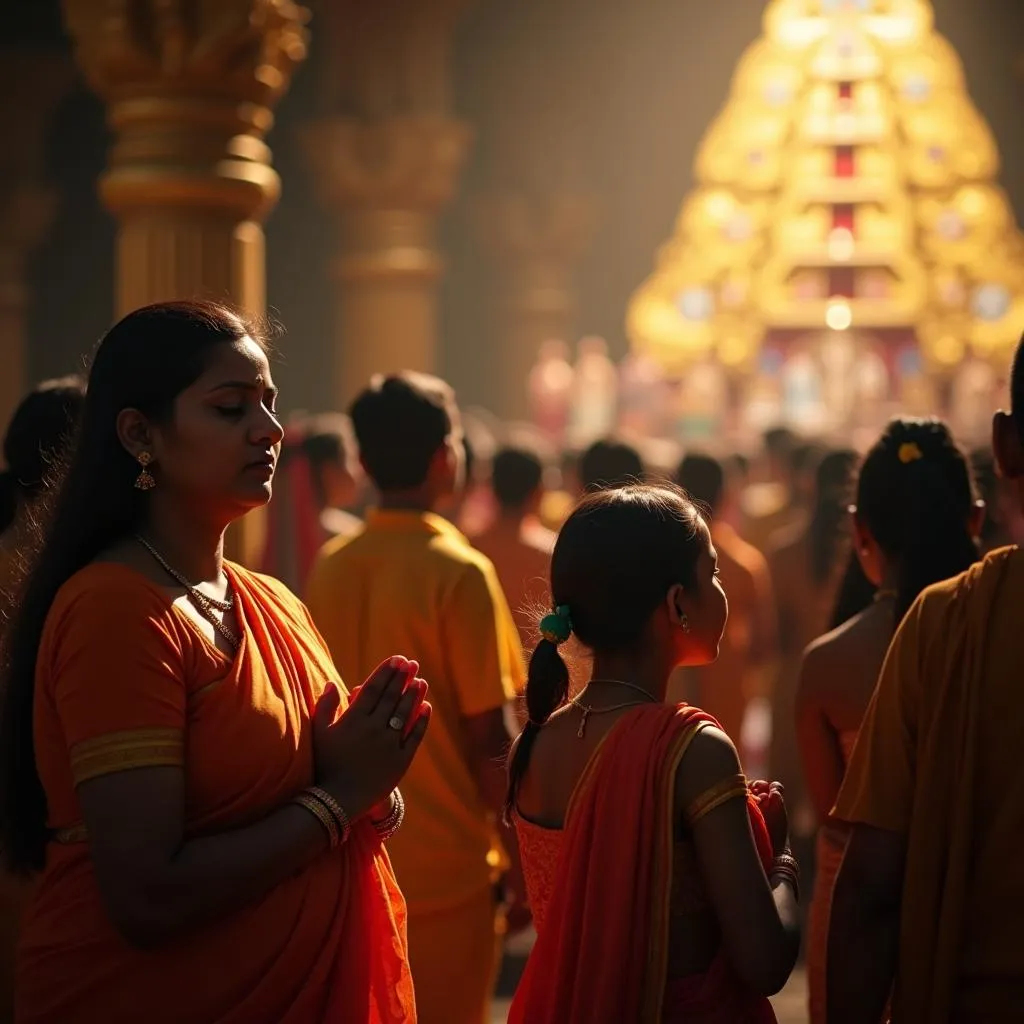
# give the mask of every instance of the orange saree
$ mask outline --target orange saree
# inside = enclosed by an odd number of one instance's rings
[[[676,979],[667,978],[668,944],[676,842],[673,790],[676,769],[696,731],[715,720],[693,707],[659,705],[631,710],[619,720],[595,753],[574,792],[560,836],[548,902],[541,910],[538,937],[512,1004],[508,1024],[658,1024],[681,1021],[727,1024],[769,1024],[776,1019],[768,1001],[745,992],[739,985],[722,953],[702,975]],[[756,802],[748,797],[750,820],[763,862],[771,863],[771,841]],[[527,848],[522,844],[526,869]]]
[[[16,1019],[23,1022],[194,1022],[198,1024],[310,1024],[332,1021],[360,1024],[405,1024],[416,1019],[405,937],[405,907],[386,854],[368,821],[356,822],[352,839],[240,912],[226,915],[154,950],[129,947],[111,923],[100,898],[75,792],[76,784],[107,772],[156,765],[179,765],[184,772],[186,838],[248,825],[268,813],[313,781],[310,717],[324,687],[338,684],[334,667],[302,604],[277,582],[227,564],[244,635],[233,660],[214,648],[160,588],[125,566],[98,563],[78,573],[61,589],[48,617],[38,657],[35,705],[35,750],[55,838],[22,930],[17,972]]]

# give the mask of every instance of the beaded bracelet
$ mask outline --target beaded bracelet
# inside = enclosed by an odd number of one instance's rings
[[[351,823],[347,814],[338,802],[325,790],[320,787],[314,786],[308,788],[303,792],[320,803],[334,823],[339,835],[339,843],[345,843],[349,839],[352,829]]]
[[[304,792],[296,796],[292,802],[304,808],[316,818],[327,832],[330,849],[335,849],[341,841],[338,827],[333,816],[318,800],[308,793]]]
[[[379,821],[373,821],[374,828],[382,841],[389,839],[399,830],[404,820],[405,808],[405,803],[400,791],[396,788],[392,793],[393,805],[391,810],[385,818]]]

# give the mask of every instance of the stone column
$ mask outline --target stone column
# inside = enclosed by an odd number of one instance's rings
[[[265,308],[264,219],[278,199],[280,185],[264,137],[273,124],[272,110],[306,51],[305,9],[288,0],[63,0],[67,26],[76,43],[77,57],[93,88],[106,100],[114,141],[107,170],[100,183],[101,197],[119,222],[116,303],[118,315],[153,301],[198,297],[227,301],[250,314],[261,315]]]
[[[187,298],[207,298],[226,302],[255,317],[265,313],[265,260],[263,222],[279,196],[280,182],[264,139],[273,123],[273,107],[288,86],[293,71],[306,55],[306,10],[291,0],[63,0],[67,26],[76,44],[77,59],[93,88],[108,103],[108,120],[114,136],[108,169],[100,181],[101,199],[118,220],[116,306],[118,316],[151,302]],[[264,537],[264,517],[252,514],[229,535],[229,554],[251,564],[257,559]]]
[[[468,126],[451,116],[449,52],[461,0],[373,0],[334,0],[325,8],[323,25],[331,47],[324,82],[326,115],[307,127],[304,139],[316,187],[337,225],[337,247],[330,271],[336,291],[334,390],[338,404],[346,404],[374,373],[406,369],[434,370],[438,346],[438,284],[444,265],[435,240],[439,216],[452,197],[472,137]]]
[[[27,322],[28,303],[27,264],[32,252],[43,240],[51,224],[58,196],[45,180],[45,136],[50,117],[70,84],[74,70],[62,56],[26,50],[0,49],[0,121],[4,126],[5,141],[0,150],[0,365],[0,433],[29,385]]]
[[[499,414],[511,418],[525,418],[527,411],[527,379],[542,344],[552,338],[569,342],[574,332],[577,303],[574,270],[589,240],[593,221],[593,205],[585,195],[571,192],[537,193],[507,191],[490,196],[479,205],[478,222],[481,234],[494,259],[496,271],[496,369],[499,386]]]

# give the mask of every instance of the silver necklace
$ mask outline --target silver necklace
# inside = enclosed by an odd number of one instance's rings
[[[633,700],[608,707],[599,708],[583,703],[579,695],[570,702],[583,712],[577,734],[577,738],[583,738],[588,719],[593,714],[608,713],[648,703],[658,703],[657,699],[642,687],[622,680],[604,679],[592,679],[587,685],[594,683],[615,684],[631,689],[643,695],[644,701]]]
[[[183,587],[195,606],[232,648],[237,648],[241,642],[239,636],[215,614],[215,610],[224,613],[230,612],[235,605],[233,593],[226,601],[212,598],[198,590],[185,576],[172,567],[156,548],[141,535],[136,535],[136,539],[151,555],[164,571]]]
[[[651,702],[658,702],[656,697],[652,695],[644,688],[636,684],[623,680],[612,679],[592,679],[588,682],[587,686],[595,684],[616,685],[631,689],[641,694]]]

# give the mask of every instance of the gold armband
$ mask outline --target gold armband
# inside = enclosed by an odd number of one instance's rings
[[[685,812],[685,819],[688,825],[692,826],[725,803],[740,797],[746,798],[748,790],[746,777],[741,774],[729,777],[711,787],[692,802]]]

